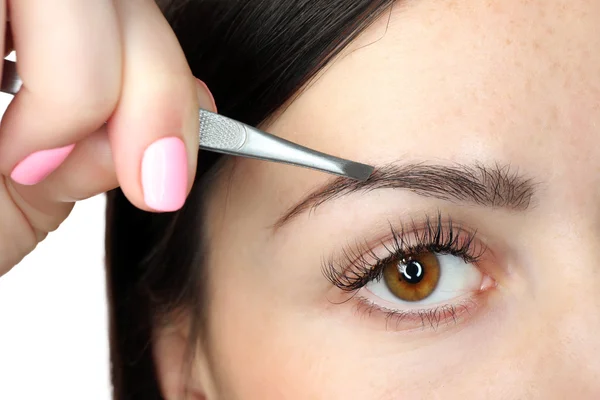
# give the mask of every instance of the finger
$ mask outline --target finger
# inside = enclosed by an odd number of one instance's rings
[[[105,126],[76,145],[74,150],[64,162],[54,172],[38,185],[32,186],[17,186],[20,195],[31,205],[37,209],[44,209],[48,207],[44,204],[61,202],[65,203],[83,200],[108,191],[117,187],[118,185],[113,163],[110,145]]]
[[[98,129],[110,116],[118,101],[121,83],[121,46],[116,13],[112,0],[83,1],[79,0],[17,0],[10,2],[11,22],[14,43],[18,56],[18,71],[23,82],[23,86],[6,111],[0,129],[0,172],[8,176],[17,164],[21,166],[20,171],[36,169],[36,173],[28,177],[18,173],[12,178],[26,184],[32,184],[44,178],[65,159],[65,146],[72,145]],[[44,151],[44,157],[29,156],[39,151]],[[19,163],[26,159],[32,164],[28,167]],[[40,163],[40,158],[51,161]],[[47,157],[51,152],[55,156]]]
[[[49,189],[48,198],[63,202],[72,202],[86,199],[111,190],[118,187],[118,183],[113,161],[111,148],[106,127],[103,127],[95,133],[78,143],[74,151],[59,169],[44,183]]]
[[[14,185],[21,199],[25,201],[31,210],[42,210],[42,214],[54,215],[58,206],[62,211],[65,206],[55,203],[68,203],[86,199],[111,190],[118,186],[112,153],[106,126],[105,125],[93,134],[78,143],[68,157],[54,172],[38,185],[32,186]],[[212,97],[206,96],[207,90],[204,82],[196,81],[199,96],[204,96],[201,101],[210,105],[216,110]],[[48,223],[40,223],[44,228],[55,229]],[[35,220],[40,220],[39,214]]]
[[[146,210],[165,212],[177,210],[182,206],[194,180],[198,151],[198,105],[208,108],[212,105],[205,99],[211,96],[206,94],[202,99],[204,104],[200,104],[194,79],[176,37],[153,0],[118,0],[116,3],[122,31],[125,57],[122,94],[118,108],[109,122],[109,132],[118,179],[122,189],[130,201],[138,207]]]
[[[5,37],[7,31],[6,26],[7,11],[6,4],[5,0],[0,0],[0,37]],[[5,42],[0,43],[0,50],[4,55],[5,49],[9,46],[6,46],[6,39]],[[1,74],[2,70],[2,66],[0,66],[0,76],[2,76]]]

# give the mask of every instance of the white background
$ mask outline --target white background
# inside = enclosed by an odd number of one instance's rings
[[[106,400],[110,399],[107,314],[104,272],[104,217],[105,199],[103,195],[77,204],[71,215],[56,232],[52,233],[33,253],[0,280],[0,400],[61,399],[69,400],[74,399]],[[4,111],[11,97],[0,93],[0,112]]]

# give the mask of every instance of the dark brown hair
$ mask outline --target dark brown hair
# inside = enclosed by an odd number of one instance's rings
[[[164,0],[158,2],[176,34],[194,74],[208,85],[222,114],[254,126],[266,121],[291,100],[350,42],[393,4],[392,0]],[[200,337],[203,325],[203,307],[209,306],[209,299],[204,299],[203,276],[208,273],[205,262],[202,203],[208,188],[207,173],[219,158],[213,154],[201,153],[199,157],[197,179],[183,210],[169,214],[152,214],[141,211],[132,206],[118,189],[108,194],[106,246],[108,293],[110,304],[110,330],[112,375],[115,400],[162,400],[152,355],[152,328],[165,322],[178,311],[184,311],[193,316],[191,337]]]

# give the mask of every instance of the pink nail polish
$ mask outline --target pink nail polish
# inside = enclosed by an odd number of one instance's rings
[[[180,209],[185,203],[187,193],[188,175],[187,153],[183,140],[173,137],[157,140],[147,148],[144,154],[142,164],[142,185],[147,206],[157,211],[170,212]]]
[[[61,165],[73,150],[75,145],[74,144],[64,147],[39,151],[30,155],[20,162],[13,170],[11,174],[11,179],[20,184],[25,185],[34,185],[40,183]]]

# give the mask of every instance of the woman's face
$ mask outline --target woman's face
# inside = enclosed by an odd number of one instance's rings
[[[208,332],[198,370],[207,399],[435,399],[600,398],[600,89],[600,1],[575,0],[525,1],[444,1],[400,2],[354,43],[267,129],[280,136],[325,152],[378,166],[376,176],[365,184],[339,180],[320,172],[246,159],[228,160],[208,206],[209,274]]]

